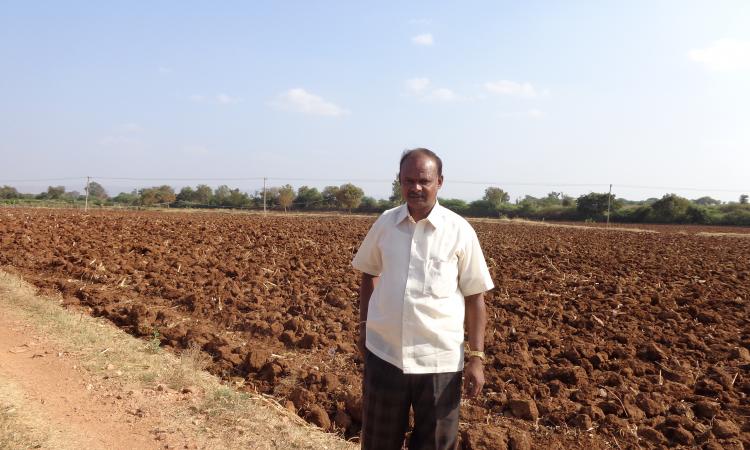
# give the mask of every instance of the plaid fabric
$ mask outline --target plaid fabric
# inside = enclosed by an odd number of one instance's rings
[[[414,411],[414,425],[408,445],[409,450],[451,450],[456,447],[461,393],[461,372],[430,374],[404,374],[403,371],[367,351],[365,362],[363,386],[363,419],[361,439],[361,448],[367,450],[397,450],[402,449],[408,424],[410,406]]]

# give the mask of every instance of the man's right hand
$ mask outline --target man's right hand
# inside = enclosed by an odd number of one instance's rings
[[[369,302],[371,296],[379,280],[379,276],[372,275],[363,272],[360,286],[359,297],[359,334],[357,344],[358,349],[364,361],[366,351],[365,343],[366,341],[366,325]]]

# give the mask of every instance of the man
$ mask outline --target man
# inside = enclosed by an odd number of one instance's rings
[[[409,443],[409,449],[452,449],[456,446],[461,392],[461,376],[463,371],[466,395],[475,397],[484,385],[483,354],[486,317],[483,293],[494,287],[475,232],[465,219],[437,204],[437,194],[443,183],[442,160],[429,149],[418,148],[404,152],[400,162],[399,179],[405,204],[383,213],[369,231],[352,263],[354,268],[362,272],[360,292],[360,332],[359,347],[365,359],[363,391],[363,419],[361,441],[363,449],[397,450],[402,448],[411,407],[414,412],[414,426]],[[464,319],[468,332],[468,360],[464,366]]]

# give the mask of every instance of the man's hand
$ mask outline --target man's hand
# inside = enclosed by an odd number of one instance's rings
[[[465,396],[468,398],[475,398],[481,391],[484,385],[485,381],[483,366],[483,361],[477,357],[473,357],[465,364],[464,371],[464,386]]]
[[[484,345],[485,329],[487,319],[483,293],[477,294],[465,297],[465,314],[466,326],[468,333],[468,342],[470,350],[479,351],[484,351]],[[471,398],[476,397],[480,392],[485,382],[482,359],[478,357],[470,357],[464,368],[464,382],[466,397]]]
[[[371,296],[379,280],[379,276],[368,274],[363,272],[362,275],[359,294],[359,334],[357,344],[358,349],[363,359],[365,355],[366,329],[366,325],[369,302]]]

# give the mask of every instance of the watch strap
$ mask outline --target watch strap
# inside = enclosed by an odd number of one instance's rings
[[[483,362],[485,359],[485,353],[482,351],[468,350],[466,353],[467,358],[476,357],[480,358]]]

